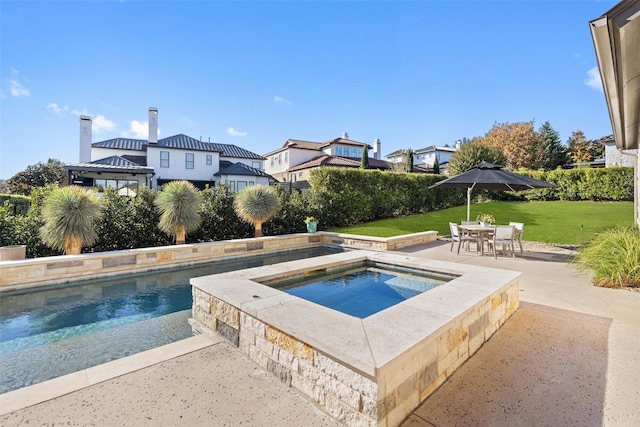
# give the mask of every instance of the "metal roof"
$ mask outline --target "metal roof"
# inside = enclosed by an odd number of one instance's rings
[[[91,145],[95,148],[103,148],[141,151],[150,146],[199,151],[217,152],[226,157],[253,159],[264,160],[264,157],[255,153],[232,144],[226,144],[206,142],[201,141],[183,134],[179,134],[170,137],[159,139],[157,143],[150,143],[146,140],[126,138],[116,138],[104,141],[96,142]]]
[[[105,172],[109,171],[114,172],[143,173],[154,173],[154,168],[152,167],[142,166],[124,158],[119,156],[113,156],[88,163],[80,163],[65,165],[65,169],[70,170],[84,171]]]
[[[231,165],[218,171],[214,176],[231,175],[236,175],[255,176],[266,177],[271,178],[271,176],[263,171],[249,166],[239,162]]]

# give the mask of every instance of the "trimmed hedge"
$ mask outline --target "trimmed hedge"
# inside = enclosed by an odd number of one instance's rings
[[[8,208],[13,215],[22,215],[27,213],[29,209],[31,201],[28,196],[9,194],[0,194],[0,205],[5,205],[5,203],[8,203]]]

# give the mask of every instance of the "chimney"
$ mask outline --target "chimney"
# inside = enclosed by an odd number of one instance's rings
[[[156,144],[158,141],[158,107],[149,107],[149,118],[148,122],[149,130],[148,140],[149,144]]]
[[[91,160],[92,127],[92,121],[91,117],[82,115],[79,117],[80,125],[79,152],[79,163],[89,163]]]
[[[373,147],[374,159],[376,159],[380,160],[381,158],[381,142],[379,138],[376,138],[374,141]]]
[[[455,146],[455,150],[460,150],[461,148],[461,142],[459,139],[457,142],[456,140]]]
[[[343,139],[349,139],[349,136],[347,132],[344,132],[342,136]]]

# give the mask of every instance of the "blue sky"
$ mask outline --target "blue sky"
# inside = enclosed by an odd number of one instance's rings
[[[581,129],[590,140],[612,133],[588,24],[617,4],[612,1],[451,1],[371,2],[363,1],[319,2],[125,1],[1,1],[0,6],[0,178],[6,179],[30,165],[55,157],[67,163],[78,162],[79,114],[93,117],[93,142],[121,136],[145,138],[148,106],[158,107],[160,138],[181,133],[207,141],[234,144],[261,154],[277,149],[289,138],[316,141],[330,140],[348,132],[351,139],[370,143],[380,137],[383,156],[398,149],[453,144],[459,139],[485,135],[494,123],[535,121],[536,130],[547,120],[566,143],[572,132]]]

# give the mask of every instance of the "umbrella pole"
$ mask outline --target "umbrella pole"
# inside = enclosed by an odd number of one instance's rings
[[[470,221],[470,211],[471,197],[472,187],[469,187],[467,191],[467,221]]]

